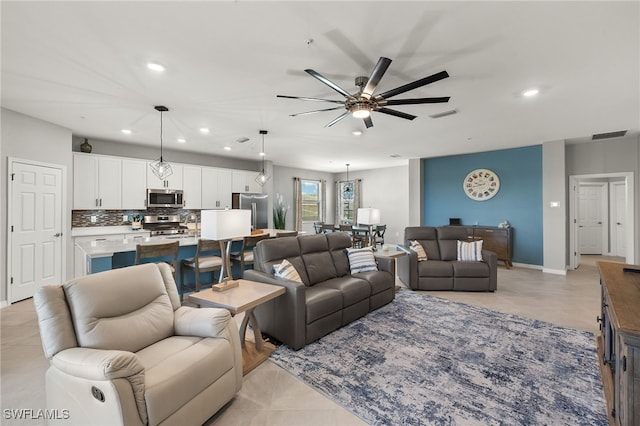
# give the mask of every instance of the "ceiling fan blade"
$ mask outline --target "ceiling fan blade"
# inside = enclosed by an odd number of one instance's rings
[[[395,110],[387,108],[379,108],[381,109],[376,109],[375,111],[402,118],[409,119],[407,120],[412,120],[416,118],[417,116],[412,115]]]
[[[366,128],[368,128],[373,127],[373,123],[371,118],[370,116],[368,117],[363,118],[363,120],[365,124]]]
[[[349,112],[347,111],[344,112],[344,113],[336,118],[326,125],[324,126],[326,127],[330,127],[337,123],[338,122],[343,119],[347,116]]]
[[[429,98],[417,98],[409,99],[391,100],[380,102],[386,105],[406,105],[417,104],[440,103],[445,103],[449,101],[450,97],[433,97]]]
[[[341,109],[344,107],[333,107],[335,108],[330,108],[318,110],[311,111],[293,114],[290,114],[291,117],[306,115],[322,112],[330,111],[335,110]]]
[[[362,96],[368,99],[370,99],[381,79],[387,70],[392,61],[391,59],[384,57],[380,57],[371,74],[364,89],[363,88]]]
[[[289,96],[285,95],[275,95],[280,98],[295,99],[309,101],[319,101],[324,102],[339,103],[344,104],[344,101],[338,100],[334,100],[318,98],[308,97]]]
[[[376,100],[381,99],[386,99],[406,92],[443,79],[449,77],[448,73],[445,70],[440,72],[432,75],[396,88],[380,94],[375,97]]]
[[[339,93],[346,97],[350,97],[352,95],[351,94],[342,88],[326,78],[312,69],[305,69],[305,73],[306,72],[312,76],[330,87]]]

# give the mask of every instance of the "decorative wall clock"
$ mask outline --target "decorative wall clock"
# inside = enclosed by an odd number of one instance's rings
[[[465,194],[470,198],[476,201],[485,201],[495,196],[500,188],[500,182],[498,176],[493,171],[486,169],[476,169],[469,173],[464,180],[463,187]]]

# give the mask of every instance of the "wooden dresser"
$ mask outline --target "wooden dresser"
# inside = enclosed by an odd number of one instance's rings
[[[495,252],[498,260],[504,261],[506,267],[509,268],[513,266],[512,262],[513,242],[513,228],[503,228],[487,226],[477,226],[464,226],[466,227],[469,240],[483,240],[483,249]]]
[[[602,312],[599,318],[601,333],[598,337],[598,356],[602,363],[601,368],[606,402],[610,420],[614,425],[627,426],[640,426],[640,273],[624,272],[622,267],[640,267],[610,262],[598,262],[600,272],[602,291]]]

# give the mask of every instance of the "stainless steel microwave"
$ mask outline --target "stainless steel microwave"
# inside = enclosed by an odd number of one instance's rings
[[[182,190],[168,189],[147,189],[147,207],[184,208],[184,199]]]

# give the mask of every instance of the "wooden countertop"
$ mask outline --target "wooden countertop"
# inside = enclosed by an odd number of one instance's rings
[[[600,271],[600,275],[606,286],[606,290],[615,318],[611,318],[616,328],[623,332],[634,334],[640,334],[640,273],[628,272],[623,272],[623,267],[631,267],[640,268],[640,265],[632,265],[608,262],[598,262],[598,267]]]

